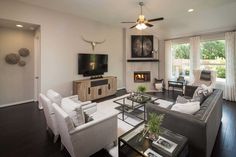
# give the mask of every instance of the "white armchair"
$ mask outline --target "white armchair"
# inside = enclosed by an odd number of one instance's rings
[[[49,127],[54,135],[54,143],[56,142],[59,136],[58,128],[57,125],[55,116],[54,111],[52,105],[52,103],[45,95],[41,94],[39,96],[42,104],[44,113],[46,120],[47,125],[47,129],[48,131]]]
[[[97,107],[96,103],[92,103],[91,101],[86,101],[84,102],[80,101],[78,95],[74,95],[63,98],[62,97],[60,94],[55,91],[51,89],[50,88],[47,92],[47,96],[52,102],[53,103],[57,103],[55,104],[61,105],[61,102],[64,101],[71,100],[75,102],[76,103],[81,105],[83,110],[88,114],[90,115],[91,114],[97,111]]]
[[[43,93],[39,95],[41,104],[42,104],[47,124],[47,131],[49,127],[50,129],[54,135],[54,143],[56,142],[59,136],[58,127],[55,116],[53,106],[52,108],[52,103],[56,103],[60,105],[62,101],[64,101],[71,100],[81,105],[84,112],[85,112],[89,115],[97,111],[97,107],[96,103],[91,103],[91,101],[89,101],[83,102],[79,101],[78,96],[72,96],[64,98],[61,97],[61,95],[53,90],[49,90],[47,91],[47,95],[46,97]]]
[[[193,70],[193,75],[194,77],[190,84],[190,85],[199,86],[202,84],[203,84],[209,87],[214,88],[216,83],[216,71],[210,71],[210,80],[206,80],[202,79],[201,80],[202,70]]]
[[[117,113],[104,113],[98,112],[98,111],[92,114],[93,118],[93,121],[74,127],[74,126],[71,119],[67,113],[60,107],[57,104],[53,103],[52,105],[54,109],[58,125],[59,131],[61,137],[61,141],[62,145],[66,148],[72,157],[87,157],[98,151],[103,148],[110,146],[114,141],[116,145],[117,139]]]

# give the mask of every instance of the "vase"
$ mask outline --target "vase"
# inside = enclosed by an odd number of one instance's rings
[[[158,139],[159,135],[156,133],[150,133],[149,131],[148,137],[150,140],[155,141]]]

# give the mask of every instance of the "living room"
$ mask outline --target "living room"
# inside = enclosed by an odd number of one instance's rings
[[[234,18],[236,4],[235,0],[223,0],[195,1],[179,0],[175,2],[168,0],[164,2],[157,0],[108,1],[56,0],[47,1],[13,0],[0,0],[0,68],[1,72],[0,83],[0,95],[1,143],[0,156],[145,156],[187,156],[228,157],[235,156],[235,126],[234,121],[236,116],[235,75],[235,42],[235,36],[236,22]],[[164,136],[168,144],[172,144],[173,148],[171,154],[168,149],[161,150],[154,146],[140,150],[128,142],[124,144],[124,138],[145,123],[150,122],[150,114],[154,112],[161,122],[161,127],[183,137],[180,143],[162,133],[158,134],[157,140]],[[67,113],[68,106],[77,105],[83,106],[75,114],[81,113],[84,122],[72,120],[72,127],[70,132],[60,129],[66,126],[59,124],[61,113]],[[205,96],[203,101],[198,94],[196,103],[192,99],[197,89]],[[137,112],[130,111],[124,105],[124,101],[131,102],[132,109],[137,108]],[[48,124],[53,113],[53,127]],[[139,102],[140,96],[148,99],[143,102]],[[47,102],[51,107],[47,116]],[[145,138],[140,140],[138,144],[150,139]],[[68,135],[73,139],[74,143],[69,140]],[[99,68],[95,65],[104,64]],[[150,106],[151,102],[155,104]]]

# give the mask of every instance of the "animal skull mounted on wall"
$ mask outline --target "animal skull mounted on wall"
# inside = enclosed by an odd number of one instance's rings
[[[91,44],[93,52],[95,48],[95,47],[97,44],[101,44],[105,42],[106,40],[105,39],[102,41],[92,41],[86,40],[82,35],[82,39],[86,42]]]

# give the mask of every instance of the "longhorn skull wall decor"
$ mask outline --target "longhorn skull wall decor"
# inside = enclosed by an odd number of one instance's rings
[[[101,44],[105,42],[106,40],[105,39],[102,41],[92,41],[86,40],[82,35],[82,39],[86,42],[91,44],[93,52],[95,48],[95,47],[97,44]]]

